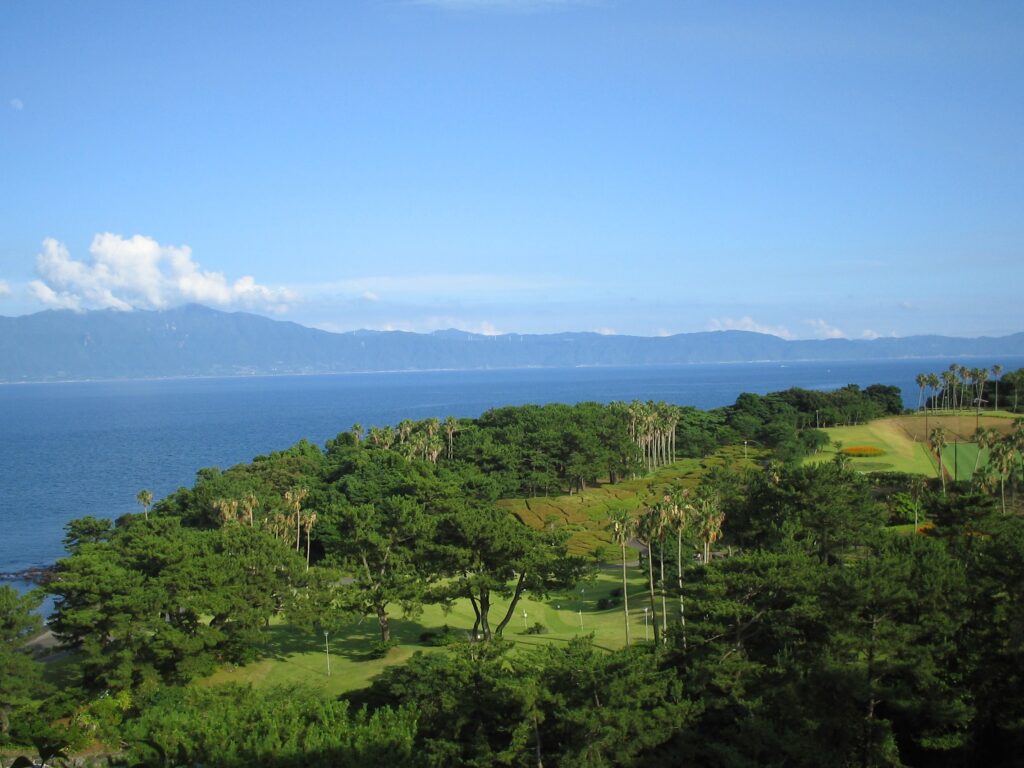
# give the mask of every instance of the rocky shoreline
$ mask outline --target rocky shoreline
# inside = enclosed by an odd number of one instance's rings
[[[56,575],[56,565],[46,565],[44,566],[33,566],[22,570],[10,572],[0,572],[0,582],[9,581],[24,581],[43,586],[50,582]]]

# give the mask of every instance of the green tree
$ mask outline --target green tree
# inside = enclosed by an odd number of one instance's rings
[[[885,510],[874,500],[869,482],[860,474],[833,463],[781,468],[774,478],[759,474],[752,476],[745,500],[735,506],[725,524],[725,531],[742,546],[781,551],[794,547],[812,553],[825,562],[836,563],[845,554],[872,537],[885,521]]]
[[[400,604],[407,615],[416,611],[432,578],[426,553],[427,545],[432,539],[436,522],[416,499],[400,496],[389,496],[374,504],[347,505],[336,509],[325,518],[332,529],[329,536],[324,535],[331,561],[339,563],[352,577],[349,604],[357,606],[360,613],[372,615],[377,619],[382,643],[391,641],[389,605]]]
[[[36,591],[21,596],[11,586],[0,586],[0,744],[5,741],[12,725],[11,720],[13,711],[39,697],[43,692],[40,667],[25,644],[31,636],[40,631],[43,622],[36,612],[41,602],[42,594]]]
[[[541,598],[553,590],[572,587],[584,572],[584,562],[579,558],[568,556],[566,548],[567,532],[560,530],[539,531],[526,527],[506,511],[483,502],[461,504],[440,521],[438,531],[438,555],[447,579],[434,594],[443,600],[467,597],[475,613],[474,636],[479,632],[487,640],[500,635],[513,617],[519,601],[526,592]],[[509,600],[507,610],[492,631],[490,616],[495,596]]]
[[[966,582],[963,569],[936,540],[910,541],[892,538],[871,556],[864,557],[835,572],[827,596],[829,623],[834,628],[827,662],[859,704],[862,716],[856,748],[860,766],[900,765],[900,752],[929,752],[933,758],[964,745],[971,712],[969,697],[961,684],[956,639],[966,619]]]

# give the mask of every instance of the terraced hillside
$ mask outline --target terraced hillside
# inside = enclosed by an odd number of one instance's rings
[[[600,547],[611,544],[611,537],[606,529],[611,509],[638,510],[645,504],[654,500],[662,489],[671,484],[679,484],[691,488],[698,484],[702,475],[714,466],[753,467],[758,453],[750,449],[745,460],[742,446],[723,448],[708,458],[679,460],[645,477],[612,484],[603,484],[580,493],[565,496],[502,500],[499,505],[509,510],[527,525],[540,529],[550,524],[567,527],[571,532],[569,551],[574,554],[591,554]]]

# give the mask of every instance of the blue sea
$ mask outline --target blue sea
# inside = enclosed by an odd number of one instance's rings
[[[113,517],[138,510],[134,495],[142,488],[151,489],[158,498],[193,482],[197,469],[209,466],[227,467],[291,445],[303,437],[319,445],[357,422],[366,427],[434,416],[474,417],[491,407],[509,404],[650,399],[708,408],[731,404],[741,392],[765,393],[796,386],[828,391],[850,383],[899,385],[909,408],[917,405],[918,391],[913,379],[918,372],[945,370],[949,359],[863,362],[706,364],[651,368],[593,368],[394,373],[0,385],[0,574],[51,563],[62,556],[63,526],[71,519],[86,515]],[[1024,366],[1024,359],[960,360],[976,368],[1000,362],[1007,371]]]

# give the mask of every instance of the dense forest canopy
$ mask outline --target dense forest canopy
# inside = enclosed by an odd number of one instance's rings
[[[670,765],[1013,765],[1024,745],[1024,524],[1016,491],[1024,476],[1022,426],[992,440],[994,459],[969,482],[855,473],[844,456],[813,465],[801,461],[829,441],[819,429],[902,413],[899,390],[879,385],[827,393],[795,389],[763,396],[742,395],[733,406],[707,412],[654,402],[507,407],[473,419],[437,419],[349,429],[320,448],[305,441],[230,469],[203,468],[192,485],[157,501],[140,492],[140,512],[114,522],[85,517],[67,525],[66,556],[48,588],[58,600],[51,627],[69,650],[57,684],[23,648],[37,628],[36,599],[0,588],[0,741],[49,749],[105,744],[111,760],[144,765]],[[336,636],[355,618],[375,626],[374,656],[393,648],[392,619],[458,603],[471,605],[474,625],[433,638],[448,647],[417,654],[335,701],[307,689],[196,685],[217,668],[251,663],[267,654],[267,627],[281,621]],[[639,508],[609,509],[605,522],[615,546],[593,558],[568,554],[568,530],[552,521],[527,527],[496,502],[512,497],[586,493],[595,486],[634,482],[687,457],[707,457],[736,444],[751,448],[756,459],[710,465],[695,485],[651,482]],[[622,588],[605,599],[625,616],[625,648],[605,648],[586,636],[528,651],[507,640],[520,601],[562,593],[602,567],[622,574]],[[649,609],[654,640],[630,637],[629,598]]]

